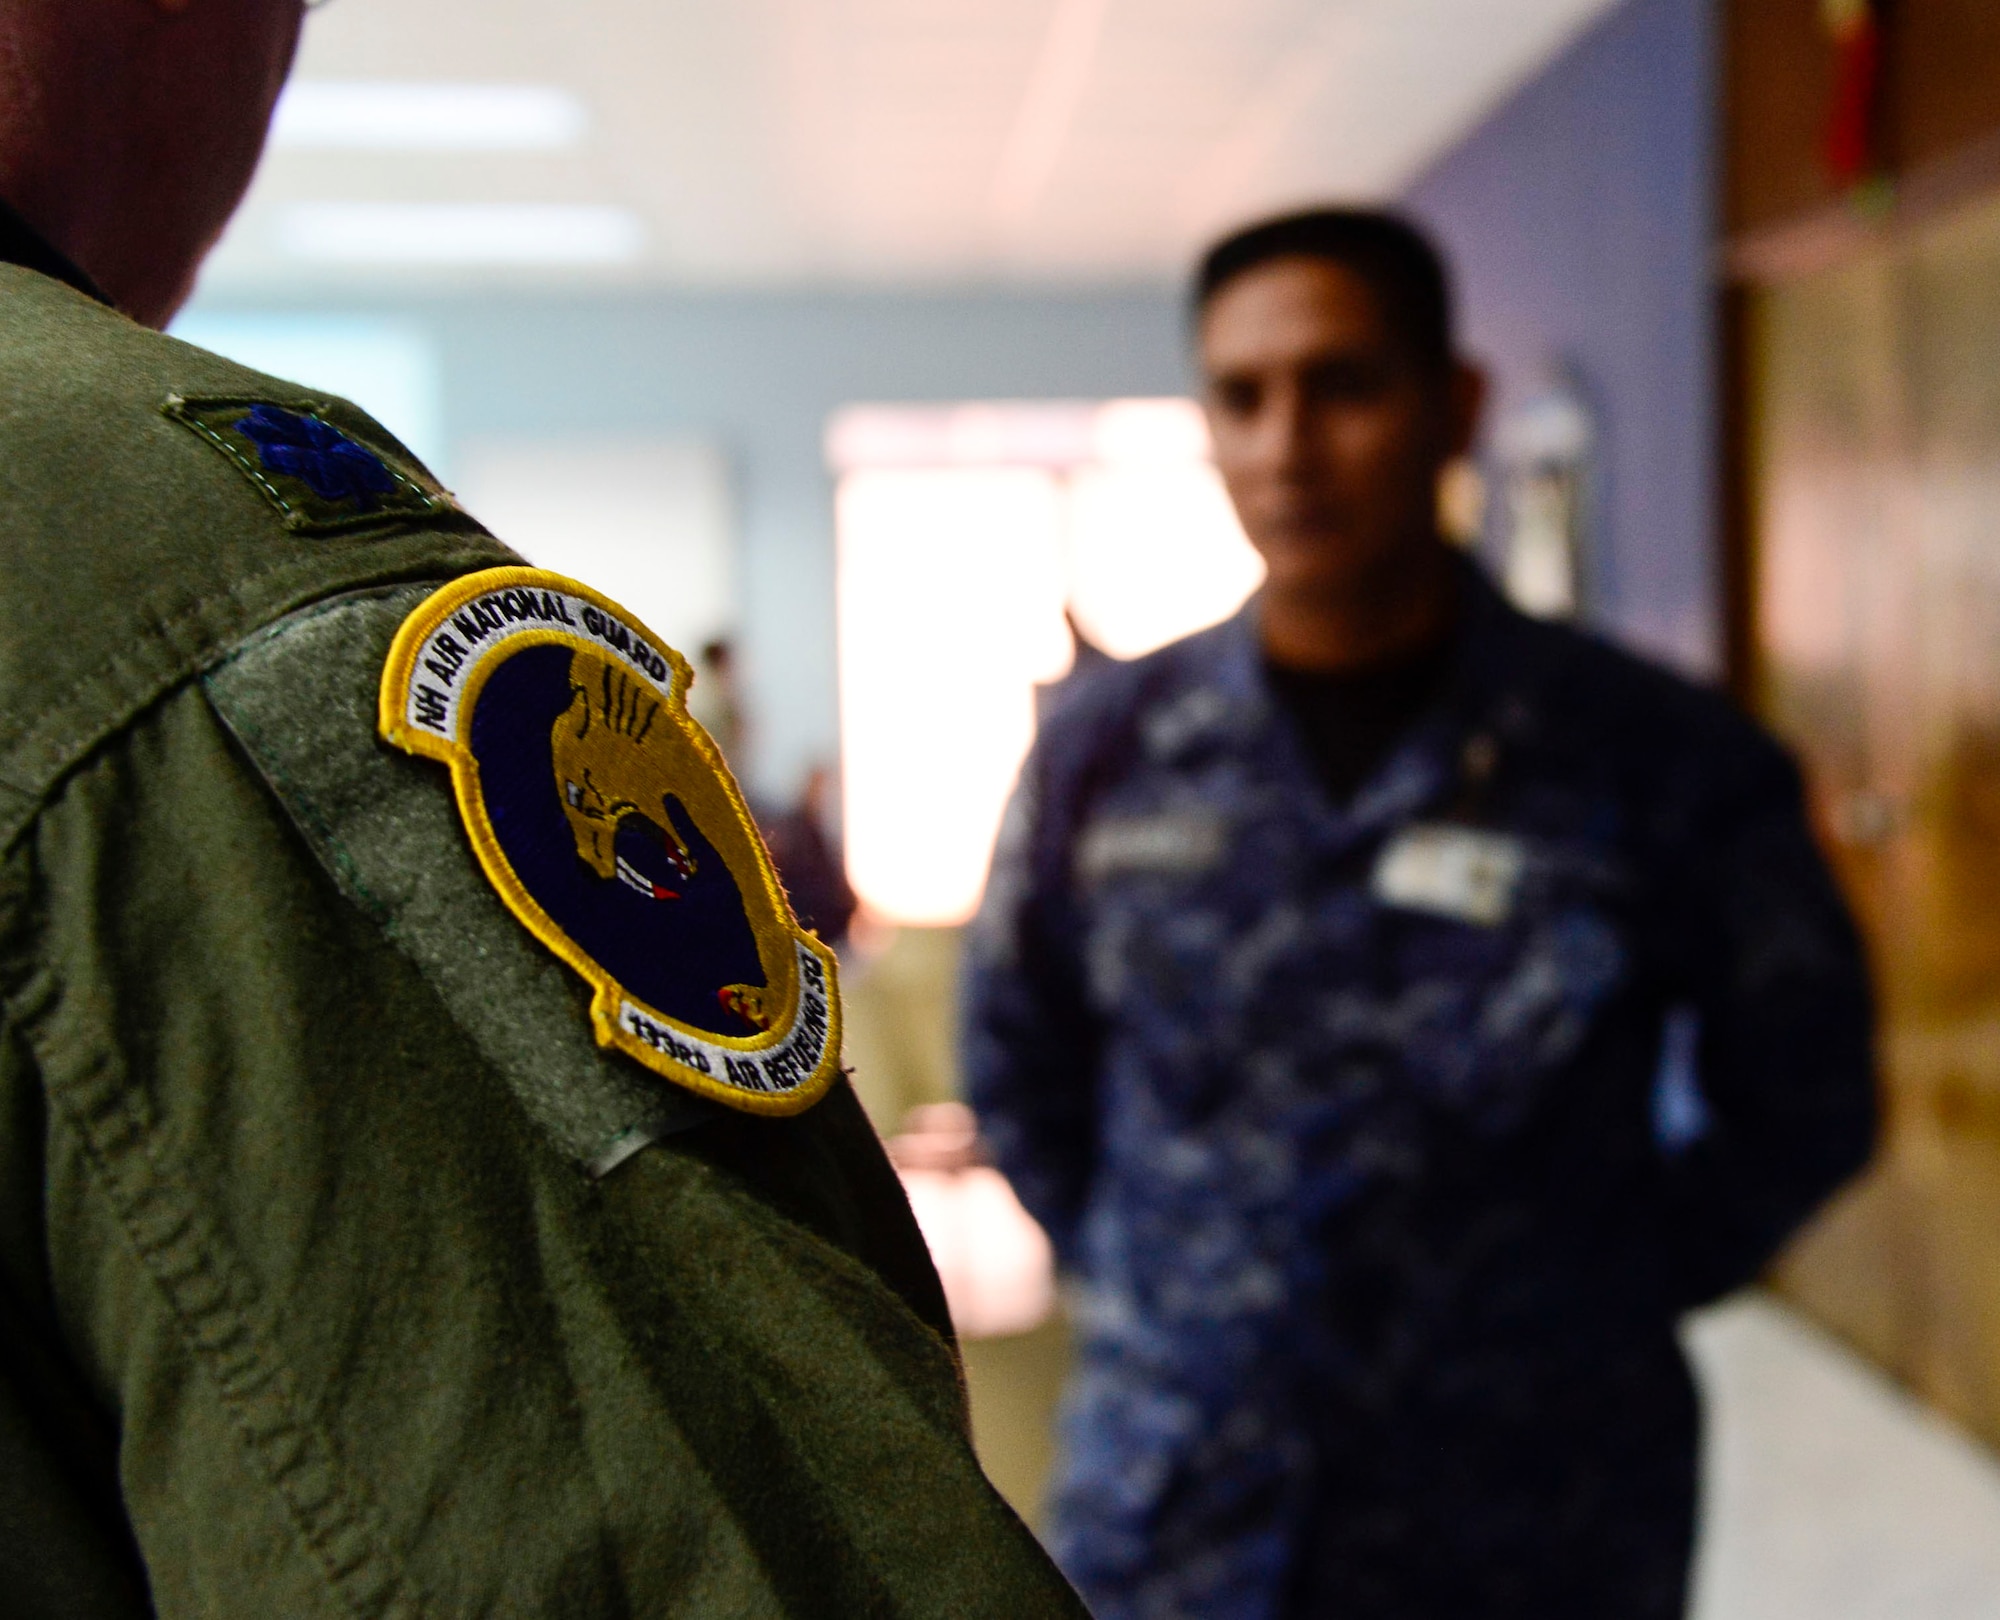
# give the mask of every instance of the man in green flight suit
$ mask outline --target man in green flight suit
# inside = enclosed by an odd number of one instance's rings
[[[247,183],[300,30],[301,0],[0,0],[0,1609],[10,1616],[1081,1616],[1082,1610],[973,1460],[944,1301],[895,1179],[840,1076],[831,959],[792,919],[725,770],[684,709],[687,667],[588,587],[524,569],[365,414],[159,336]]]

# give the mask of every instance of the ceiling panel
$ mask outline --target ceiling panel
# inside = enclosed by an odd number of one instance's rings
[[[579,96],[592,112],[586,139],[568,151],[460,154],[275,150],[209,275],[215,289],[426,277],[602,278],[702,285],[1175,275],[1205,235],[1266,208],[1311,199],[1387,196],[1613,0],[571,0],[559,9],[539,0],[341,0],[310,18],[298,74],[311,79],[556,85]],[[314,265],[287,252],[287,210],[303,203],[550,203],[628,208],[641,224],[642,250],[605,267]]]

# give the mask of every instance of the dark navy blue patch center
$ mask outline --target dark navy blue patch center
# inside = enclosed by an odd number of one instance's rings
[[[761,1031],[722,1002],[722,990],[734,985],[763,986],[766,980],[745,903],[733,873],[677,797],[668,795],[645,815],[628,817],[618,833],[616,877],[602,878],[580,857],[556,787],[552,727],[571,705],[570,646],[541,644],[508,656],[485,682],[473,709],[468,746],[478,766],[480,792],[496,837],[519,882],[553,921],[634,999],[694,1030],[730,1037],[753,1037]],[[686,848],[687,858],[678,857],[668,825]]]

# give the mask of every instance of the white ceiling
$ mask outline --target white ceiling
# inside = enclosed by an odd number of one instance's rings
[[[306,266],[283,247],[287,206],[307,202],[569,203],[632,210],[643,228],[644,250],[620,269],[537,271],[699,284],[1105,279],[1178,273],[1192,247],[1217,228],[1281,203],[1388,195],[1614,0],[562,0],[339,0],[311,16],[298,74],[316,80],[411,80],[560,86],[580,96],[591,114],[587,137],[569,151],[460,153],[274,151],[209,277],[212,288],[382,276],[378,268]]]

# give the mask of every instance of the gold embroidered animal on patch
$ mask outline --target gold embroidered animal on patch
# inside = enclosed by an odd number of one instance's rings
[[[558,787],[579,857],[603,879],[615,878],[656,901],[678,899],[678,893],[655,884],[615,852],[616,834],[627,817],[641,815],[666,844],[666,861],[685,879],[697,871],[694,857],[666,808],[672,784],[663,751],[648,752],[644,746],[664,705],[644,694],[638,682],[595,655],[578,650],[572,657],[569,676],[571,704],[552,729],[553,760]]]
[[[665,705],[647,694],[641,683],[598,656],[579,650],[570,663],[571,704],[552,729],[552,756],[558,786],[578,855],[601,879],[615,879],[649,900],[665,902],[681,899],[680,891],[664,886],[615,851],[618,831],[628,818],[638,817],[659,841],[666,864],[683,880],[696,876],[700,864],[674,825],[670,772],[662,766],[669,754],[645,748]],[[720,1004],[759,1030],[769,1031],[774,1020],[768,992],[761,986],[730,984],[718,991]]]

